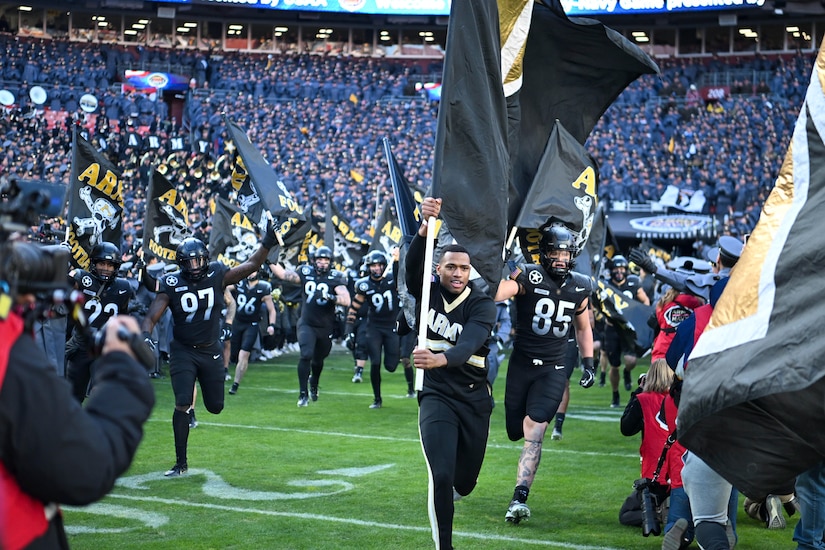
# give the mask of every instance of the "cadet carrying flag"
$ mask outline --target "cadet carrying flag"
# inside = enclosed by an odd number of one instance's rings
[[[150,257],[155,257],[166,263],[176,263],[176,247],[183,239],[192,235],[191,230],[188,225],[188,207],[184,197],[157,169],[153,169],[148,186],[144,225],[143,251]]]
[[[437,122],[433,179],[431,195],[444,198],[441,216],[455,240],[469,251],[475,268],[488,284],[490,293],[494,295],[501,277],[503,248],[507,227],[507,190],[510,177],[509,155],[507,147],[507,110],[502,83],[498,7],[495,0],[463,0],[451,4],[442,82],[442,93]]]
[[[121,175],[110,161],[101,154],[85,139],[80,136],[76,126],[73,131],[71,175],[68,206],[66,242],[71,252],[71,261],[74,266],[83,269],[90,269],[90,252],[95,245],[105,241],[110,242],[120,247],[122,239],[122,221],[123,203]]]
[[[210,259],[220,261],[230,267],[235,267],[246,261],[259,247],[260,241],[254,224],[242,210],[222,197],[217,197],[216,200],[209,245]]]
[[[825,353],[825,326],[822,322],[822,305],[817,298],[825,294],[822,218],[825,201],[825,43],[817,55],[810,84],[785,159],[769,198],[706,328],[689,359],[679,413],[679,440],[746,495],[757,500],[825,458],[825,407],[825,371],[820,362]]]
[[[231,180],[233,188],[236,192],[241,210],[252,220],[262,233],[266,231],[267,221],[264,212],[269,211],[274,218],[282,222],[289,218],[300,220],[306,219],[303,209],[296,203],[282,181],[278,179],[272,168],[254,145],[250,141],[246,133],[234,122],[225,117],[223,118],[236,149]]]

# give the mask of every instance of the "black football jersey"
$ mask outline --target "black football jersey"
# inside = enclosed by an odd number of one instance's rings
[[[115,276],[110,282],[106,283],[97,278],[89,271],[77,269],[73,276],[76,286],[85,298],[84,309],[90,328],[99,329],[114,315],[127,314],[129,302],[134,294],[132,287],[126,279]]]
[[[326,295],[334,295],[336,287],[341,285],[346,286],[347,278],[345,274],[333,268],[323,274],[319,274],[313,265],[302,265],[296,270],[301,280],[304,301],[301,314],[300,322],[312,326],[332,329],[335,319],[335,301],[328,301],[322,297]]]
[[[262,313],[267,309],[262,299],[271,294],[272,290],[270,283],[265,281],[258,281],[254,286],[250,285],[248,281],[244,280],[237,285],[235,290],[236,308],[235,320],[244,323],[256,323],[260,322]]]
[[[642,285],[641,279],[638,276],[630,274],[624,280],[621,284],[616,283],[615,281],[611,279],[611,284],[617,288],[629,299],[635,300],[639,289]]]
[[[592,294],[592,283],[590,278],[581,274],[572,272],[559,284],[549,276],[542,266],[531,264],[525,266],[516,279],[524,290],[524,294],[519,294],[515,297],[516,313],[516,327],[514,347],[527,356],[546,364],[555,365],[563,365],[569,332],[577,310],[581,308],[582,302]]]
[[[224,307],[223,293],[224,293],[223,279],[229,268],[221,262],[214,261],[209,263],[208,270],[204,277],[196,281],[190,281],[184,278],[180,271],[167,274],[160,279],[159,293],[165,293],[169,299],[169,308],[172,313],[174,339],[181,344],[192,346],[206,346],[219,340],[222,322],[221,311]]]
[[[364,302],[360,309],[367,309],[366,313],[374,326],[391,327],[395,325],[400,305],[394,275],[390,274],[377,281],[369,277],[360,278],[355,284],[355,293],[364,296]]]

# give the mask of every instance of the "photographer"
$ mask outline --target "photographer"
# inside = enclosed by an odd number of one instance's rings
[[[139,332],[137,323],[129,317],[114,316],[106,325],[101,358],[97,359],[95,387],[84,408],[73,398],[69,384],[56,375],[40,347],[35,343],[31,329],[36,317],[48,307],[36,299],[35,292],[57,289],[56,282],[66,276],[59,271],[67,259],[58,255],[49,256],[43,249],[28,243],[5,244],[0,263],[0,287],[3,295],[0,301],[0,548],[68,548],[58,504],[84,505],[99,500],[109,492],[117,478],[129,467],[142,436],[142,426],[150,414],[154,401],[153,390],[145,370],[136,360],[132,347]],[[46,274],[50,282],[43,282],[39,276]]]
[[[633,392],[620,420],[620,429],[623,436],[633,436],[641,432],[641,441],[639,450],[641,462],[641,478],[634,483],[634,490],[622,506],[619,517],[622,524],[643,527],[643,536],[657,535],[661,533],[662,516],[667,517],[667,511],[664,507],[664,502],[670,492],[669,479],[669,464],[664,461],[660,467],[659,462],[663,455],[667,456],[669,448],[666,448],[669,432],[661,417],[662,404],[667,396],[673,380],[673,373],[662,358],[653,362],[648,373],[639,377],[639,387]],[[659,512],[652,517],[644,517],[644,488],[648,489],[648,494],[652,496],[654,512]]]

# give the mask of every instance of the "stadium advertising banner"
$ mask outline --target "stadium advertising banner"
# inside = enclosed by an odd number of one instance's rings
[[[281,10],[329,12],[338,13],[382,14],[393,15],[449,15],[451,0],[178,0],[174,3],[206,5],[223,5],[244,6],[252,8],[265,8]]]
[[[714,11],[732,9],[760,8],[765,4],[765,0],[560,0],[566,13],[571,16],[588,15],[619,15],[657,13],[703,11]]]
[[[171,2],[183,4],[218,5],[230,5],[283,10],[396,15],[430,15],[449,16],[451,0],[162,0],[166,3]],[[617,15],[701,11],[715,11],[731,9],[761,8],[765,4],[765,0],[560,0],[568,16],[593,15]]]

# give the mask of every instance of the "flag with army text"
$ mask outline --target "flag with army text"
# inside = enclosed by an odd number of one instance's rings
[[[110,242],[119,248],[122,240],[123,186],[121,174],[109,160],[94,148],[90,142],[83,138],[75,128],[73,132],[71,173],[69,185],[69,201],[66,219],[67,226],[66,243],[70,249],[70,257],[73,265],[82,269],[90,269],[90,253],[94,246],[103,242]]]
[[[144,227],[143,248],[146,259],[154,257],[167,263],[175,263],[177,246],[186,238],[192,236],[192,232],[188,225],[188,207],[185,196],[174,187],[157,169],[152,169],[147,194]]]

